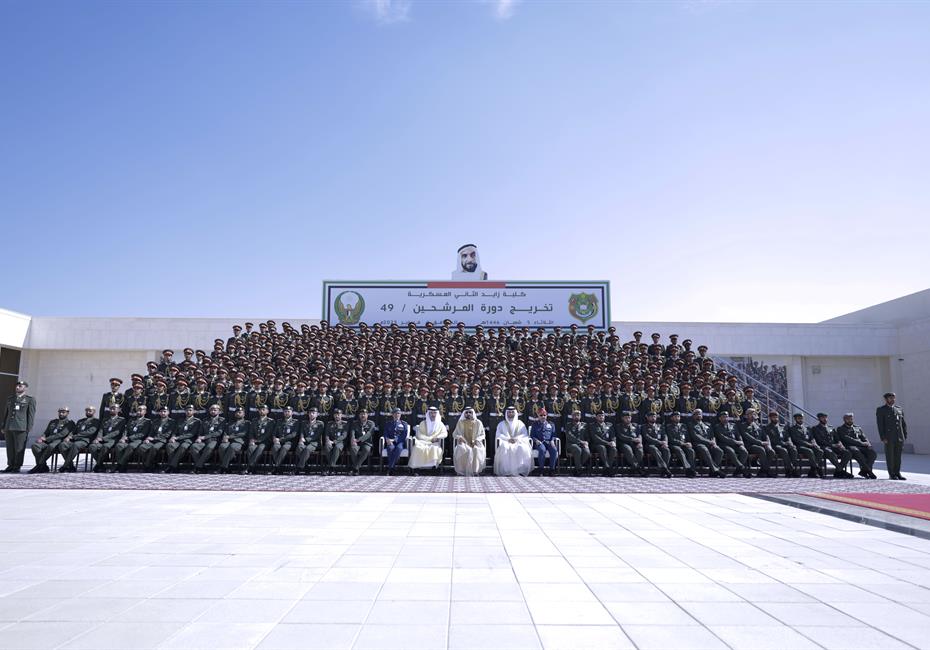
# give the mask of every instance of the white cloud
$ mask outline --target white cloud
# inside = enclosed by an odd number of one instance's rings
[[[392,24],[408,21],[411,7],[411,0],[361,0],[360,4],[365,11],[375,18],[379,23],[386,24]]]
[[[516,6],[522,0],[485,0],[485,2],[493,5],[493,13],[495,18],[499,20],[507,20],[513,16]]]

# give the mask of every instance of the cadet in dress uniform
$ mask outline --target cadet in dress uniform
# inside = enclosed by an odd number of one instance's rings
[[[259,376],[252,380],[252,391],[249,393],[247,401],[246,416],[250,421],[258,417],[260,408],[266,404],[268,399],[268,393],[263,389],[264,382]]]
[[[772,463],[776,461],[776,456],[768,438],[755,418],[756,413],[754,409],[748,409],[738,426],[738,431],[749,454],[758,456],[760,467],[757,476],[772,476]]]
[[[669,479],[672,475],[668,466],[671,454],[669,449],[668,440],[662,425],[657,422],[658,414],[650,411],[646,416],[646,423],[640,427],[642,443],[646,452],[651,455],[659,470],[661,476]],[[650,470],[644,461],[642,469],[644,476]]]
[[[348,436],[348,425],[343,419],[341,409],[336,408],[333,412],[333,420],[326,425],[324,445],[324,451],[326,455],[328,468],[327,473],[333,474],[339,458],[345,446],[346,440]]]
[[[690,440],[695,450],[695,455],[708,469],[708,476],[724,478],[726,474],[720,470],[724,455],[724,450],[717,444],[712,425],[703,419],[703,410],[695,409],[691,415],[688,426]]]
[[[823,457],[823,451],[804,424],[802,413],[797,413],[793,415],[794,423],[787,427],[786,431],[789,438],[794,446],[798,451],[798,455],[806,458],[809,463],[809,471],[807,476],[811,478],[818,476],[824,478],[822,465]]]
[[[852,457],[851,453],[836,437],[834,428],[828,425],[828,414],[822,412],[817,414],[818,424],[813,426],[810,430],[811,435],[823,451],[823,456],[834,464],[834,478],[854,478],[845,468]]]
[[[205,419],[208,415],[208,410],[211,404],[215,401],[207,388],[207,380],[201,377],[196,380],[196,390],[191,397],[191,401],[194,407],[194,415],[199,419]]]
[[[168,440],[165,447],[166,451],[167,465],[163,472],[169,473],[176,472],[181,461],[188,452],[193,442],[201,436],[202,426],[202,421],[194,416],[195,410],[193,404],[188,403],[185,410],[185,418],[179,423],[175,432]]]
[[[312,401],[312,396],[306,392],[306,382],[302,381],[298,381],[296,385],[297,391],[291,398],[290,405],[292,409],[294,417],[301,421],[304,421],[310,408]]]
[[[109,410],[108,417],[102,422],[100,431],[91,442],[88,449],[94,462],[93,472],[104,472],[105,467],[104,463],[115,446],[123,437],[126,420],[119,415],[119,407],[113,403]]]
[[[274,381],[274,389],[269,398],[269,417],[276,421],[283,419],[285,410],[290,404],[291,398],[290,394],[285,390],[283,380],[279,378]]]
[[[147,417],[147,408],[145,404],[137,404],[134,416],[127,423],[123,432],[123,436],[117,443],[115,447],[115,453],[117,460],[117,470],[124,473],[128,471],[128,464],[145,439],[150,438],[152,423]]]
[[[572,412],[570,421],[565,429],[566,450],[573,460],[573,475],[578,476],[583,468],[586,467],[591,457],[591,446],[589,434],[587,426],[582,419],[582,413],[579,408],[575,408]]]
[[[222,439],[226,431],[226,421],[222,414],[222,410],[219,404],[214,404],[209,407],[208,416],[201,424],[199,436],[195,437],[189,448],[189,453],[194,465],[195,474],[205,471],[205,465],[209,462]],[[243,415],[246,410],[242,409]]]
[[[69,417],[70,411],[68,407],[61,407],[58,411],[58,418],[51,420],[48,424],[44,432],[31,447],[32,452],[35,458],[35,466],[27,472],[31,474],[40,473],[46,473],[50,471],[47,462],[56,451],[67,436],[73,432],[75,424]]]
[[[371,452],[374,433],[376,428],[375,424],[369,417],[367,410],[360,410],[356,421],[350,424],[348,439],[348,450],[352,475],[358,475],[361,467],[367,460]]]
[[[175,382],[175,391],[169,396],[169,411],[172,418],[179,421],[186,419],[187,415],[188,406],[192,405],[191,398],[192,397],[187,380],[180,379]]]
[[[220,439],[218,456],[220,465],[220,472],[228,473],[231,461],[240,454],[247,441],[251,425],[245,417],[246,411],[244,407],[240,407],[235,412],[234,419],[226,429]],[[241,472],[246,473],[245,468]]]
[[[669,415],[669,420],[665,427],[665,431],[671,457],[677,458],[687,477],[691,478],[695,476],[694,464],[695,455],[686,424],[681,422],[681,415],[678,411],[674,411]]]
[[[844,423],[835,429],[838,438],[851,453],[852,457],[860,465],[859,475],[871,479],[876,479],[877,477],[872,470],[877,455],[867,437],[860,427],[854,423],[854,414],[850,412],[844,415]]]
[[[111,390],[103,394],[99,409],[100,416],[105,417],[110,411],[110,406],[114,404],[121,410],[126,395],[119,391],[124,382],[119,378],[114,377],[109,380],[110,384]]]
[[[733,476],[741,475],[745,478],[751,478],[752,474],[748,464],[749,453],[736,426],[730,421],[728,411],[720,410],[717,414],[717,421],[714,428],[714,433],[717,444],[723,451],[726,458],[734,469]]]
[[[876,410],[877,429],[885,448],[886,465],[890,480],[906,480],[900,472],[902,450],[908,434],[906,422],[901,407],[896,405],[896,396],[894,392],[889,392],[884,395],[885,403]]]
[[[281,472],[281,467],[289,451],[297,441],[300,435],[301,424],[299,420],[294,417],[293,408],[289,405],[284,407],[283,412],[283,417],[276,422],[274,435],[272,441],[272,445],[271,449],[275,473]]]
[[[96,413],[94,406],[86,406],[85,411],[85,417],[78,421],[73,432],[65,437],[57,449],[62,456],[63,462],[59,472],[75,472],[74,459],[89,446],[90,442],[96,437],[100,428],[100,421],[95,417]]]
[[[302,423],[301,432],[297,442],[296,453],[296,466],[298,470],[304,471],[311,455],[317,452],[320,448],[322,441],[325,428],[325,424],[318,418],[318,412],[316,407],[310,406],[308,413],[308,419]]]
[[[227,393],[225,409],[221,412],[222,416],[231,422],[235,419],[237,410],[242,409],[247,413],[249,397],[249,392],[245,386],[244,381],[244,376],[241,374],[237,374],[234,379],[233,390]]]
[[[386,471],[388,475],[393,475],[394,469],[406,445],[406,440],[410,433],[410,426],[407,422],[403,420],[403,412],[400,407],[395,407],[392,412],[392,418],[385,426],[382,435],[384,442],[384,448],[387,453],[387,467]]]

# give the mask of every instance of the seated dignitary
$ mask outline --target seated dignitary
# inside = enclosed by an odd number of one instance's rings
[[[582,413],[579,409],[573,409],[571,415],[571,419],[565,428],[565,433],[567,452],[572,459],[573,463],[573,475],[578,476],[583,468],[587,465],[591,457],[591,452],[587,425],[583,422],[581,417]]]
[[[88,405],[85,409],[85,417],[78,421],[73,432],[67,435],[62,441],[58,449],[62,456],[63,462],[59,472],[76,472],[74,459],[89,446],[90,442],[96,437],[100,428],[100,422],[95,416],[95,407]]]
[[[58,417],[49,422],[44,432],[36,441],[31,448],[35,458],[35,467],[29,470],[29,474],[46,473],[50,471],[47,462],[49,458],[58,451],[59,447],[69,434],[73,432],[75,424],[69,417],[70,409],[64,405],[58,411]]]
[[[818,424],[813,426],[810,430],[811,435],[823,451],[823,456],[834,465],[834,478],[854,478],[852,474],[845,470],[852,456],[850,452],[837,437],[835,429],[828,424],[828,414],[822,412],[817,414]]]
[[[143,404],[137,404],[134,413],[130,418],[123,431],[123,436],[117,443],[115,447],[115,453],[117,461],[117,471],[124,473],[128,471],[128,464],[145,440],[149,438],[151,433],[152,423],[147,417],[147,407]]]
[[[724,455],[723,449],[717,443],[711,424],[703,420],[703,411],[699,409],[693,409],[688,425],[690,441],[694,449],[696,460],[700,460],[708,472],[708,477],[714,477],[725,478],[726,474],[720,470]]]
[[[105,468],[105,462],[117,443],[122,439],[126,420],[119,415],[120,408],[117,404],[113,404],[109,407],[109,413],[102,423],[100,429],[89,445],[88,450],[94,462],[93,472],[103,472]]]
[[[666,434],[663,426],[657,422],[657,414],[651,411],[646,414],[646,423],[641,426],[640,432],[644,451],[650,455],[658,468],[661,476],[670,479],[672,475],[668,466],[671,455]],[[644,460],[643,469],[644,476],[649,470]]]
[[[756,420],[756,411],[751,408],[744,412],[743,419],[739,422],[738,431],[749,454],[757,457],[760,464],[760,469],[757,476],[773,477],[772,465],[776,459],[776,455],[768,438]],[[748,469],[749,462],[746,463]]]
[[[343,414],[341,409],[337,408],[333,410],[333,420],[327,423],[325,430],[324,451],[327,461],[327,469],[326,473],[332,475],[345,446],[348,435],[348,424],[343,418]]]
[[[226,431],[226,419],[221,415],[222,409],[221,404],[215,403],[208,408],[208,417],[202,423],[200,429],[200,435],[194,439],[189,449],[189,453],[194,465],[195,474],[206,471],[205,465],[211,460]]]
[[[274,469],[274,473],[280,473],[282,465],[288,453],[301,434],[301,424],[298,419],[294,417],[293,409],[289,404],[282,409],[282,418],[276,421],[274,433],[271,442],[271,450]]]
[[[483,423],[476,417],[476,413],[473,407],[469,406],[464,409],[459,418],[453,433],[453,464],[457,474],[467,476],[475,476],[481,474],[485,467],[486,461],[486,433]]]
[[[260,404],[258,411],[259,415],[251,423],[248,441],[244,452],[246,456],[246,464],[245,473],[254,472],[257,464],[265,450],[271,445],[275,430],[275,421],[269,417],[269,408],[267,404]]]
[[[167,463],[162,473],[172,473],[178,471],[179,463],[189,451],[193,442],[201,436],[202,426],[201,420],[195,417],[195,408],[192,404],[188,404],[185,409],[185,417],[179,421],[176,431],[170,436],[165,446]]]
[[[639,425],[632,423],[632,413],[624,412],[621,416],[620,421],[614,428],[614,440],[618,451],[623,457],[632,472],[640,472],[644,477],[647,473],[643,466],[643,444]]]
[[[778,411],[769,411],[768,422],[763,429],[763,433],[768,440],[774,452],[781,460],[785,468],[785,477],[800,477],[800,471],[797,466],[798,458],[798,453],[788,434],[787,428],[781,423]]]
[[[444,441],[448,435],[448,431],[439,414],[437,406],[429,406],[425,417],[414,429],[415,436],[409,452],[408,466],[414,470],[424,468],[436,468],[441,464],[444,454]]]
[[[691,478],[695,476],[694,464],[695,455],[686,424],[682,423],[679,411],[673,411],[669,416],[669,420],[665,426],[665,432],[671,458],[678,460],[687,477]]]
[[[376,428],[374,421],[369,419],[369,410],[360,410],[356,419],[349,428],[348,445],[349,460],[351,467],[351,475],[358,475],[361,467],[370,456],[374,435]]]
[[[302,422],[301,427],[301,431],[297,441],[296,454],[296,469],[299,471],[304,471],[311,455],[319,451],[321,447],[325,428],[325,424],[318,418],[318,411],[316,406],[310,406],[308,412],[308,419]]]
[[[218,450],[218,455],[221,473],[228,473],[230,464],[233,459],[240,457],[244,446],[246,445],[251,427],[249,421],[245,419],[246,407],[238,406],[235,411],[233,420],[223,431],[219,441]],[[241,471],[245,474],[244,466]]]
[[[176,434],[177,421],[171,418],[168,404],[161,406],[158,413],[159,417],[152,422],[151,434],[140,445],[137,453],[145,471],[152,471],[157,455],[165,446],[170,438]]]
[[[727,411],[722,410],[717,413],[717,421],[714,428],[714,434],[717,444],[723,451],[726,458],[734,469],[733,477],[741,475],[746,478],[751,478],[752,474],[748,464],[749,460],[749,455],[742,438],[736,426],[731,422]]]
[[[494,459],[494,471],[496,475],[507,476],[528,475],[532,469],[532,449],[528,432],[526,426],[517,416],[517,409],[513,406],[508,406],[505,411],[505,418],[498,424],[496,432],[496,449]]]
[[[548,418],[548,414],[546,408],[538,408],[536,421],[530,426],[530,435],[532,443],[537,453],[537,463],[540,474],[544,473],[547,467],[551,475],[556,473],[559,453],[558,440],[554,425]],[[548,466],[546,461],[548,456]]]
[[[802,413],[795,413],[793,417],[794,421],[790,426],[786,427],[787,434],[792,444],[797,450],[799,457],[803,456],[809,463],[809,471],[807,476],[811,478],[816,477],[824,478],[822,463],[823,459],[823,451],[811,434],[808,428],[804,425]]]
[[[596,454],[603,466],[605,475],[612,476],[616,470],[618,454],[614,430],[614,426],[606,422],[604,413],[600,410],[594,417],[594,422],[587,424],[587,430],[589,443],[592,450],[592,455]],[[629,421],[629,413],[625,412],[623,420]]]
[[[871,479],[876,479],[877,477],[872,470],[877,454],[866,436],[860,427],[854,423],[854,414],[850,412],[843,416],[844,423],[836,428],[836,434],[839,439],[849,451],[852,457],[860,466],[859,475]]]
[[[400,407],[394,407],[391,412],[391,417],[384,426],[384,430],[382,434],[384,449],[387,459],[387,475],[393,475],[395,467],[407,443],[407,439],[410,431],[409,426],[403,419],[403,412]]]

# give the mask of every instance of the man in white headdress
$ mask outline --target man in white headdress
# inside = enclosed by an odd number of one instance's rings
[[[461,415],[453,433],[454,442],[453,463],[456,471],[459,475],[472,476],[480,474],[483,470],[486,462],[485,431],[483,423],[477,419],[473,407],[466,407]]]
[[[411,469],[426,468],[435,468],[442,463],[444,439],[448,436],[448,431],[439,416],[438,408],[430,406],[425,417],[415,428],[415,437],[409,453],[408,465]]]
[[[494,472],[498,475],[505,476],[528,475],[532,469],[532,448],[528,431],[525,425],[517,416],[516,408],[509,405],[505,411],[505,418],[497,425],[496,436],[497,446],[495,451],[494,464]]]
[[[482,271],[476,245],[474,244],[465,244],[458,249],[456,256],[456,267],[452,274],[452,280],[459,281],[482,281],[487,280],[487,273]]]

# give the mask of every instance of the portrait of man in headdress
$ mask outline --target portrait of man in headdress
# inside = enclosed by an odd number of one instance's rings
[[[481,268],[480,260],[476,244],[464,244],[457,250],[456,259],[456,267],[452,274],[452,280],[461,281],[482,281],[487,279],[487,274]]]

